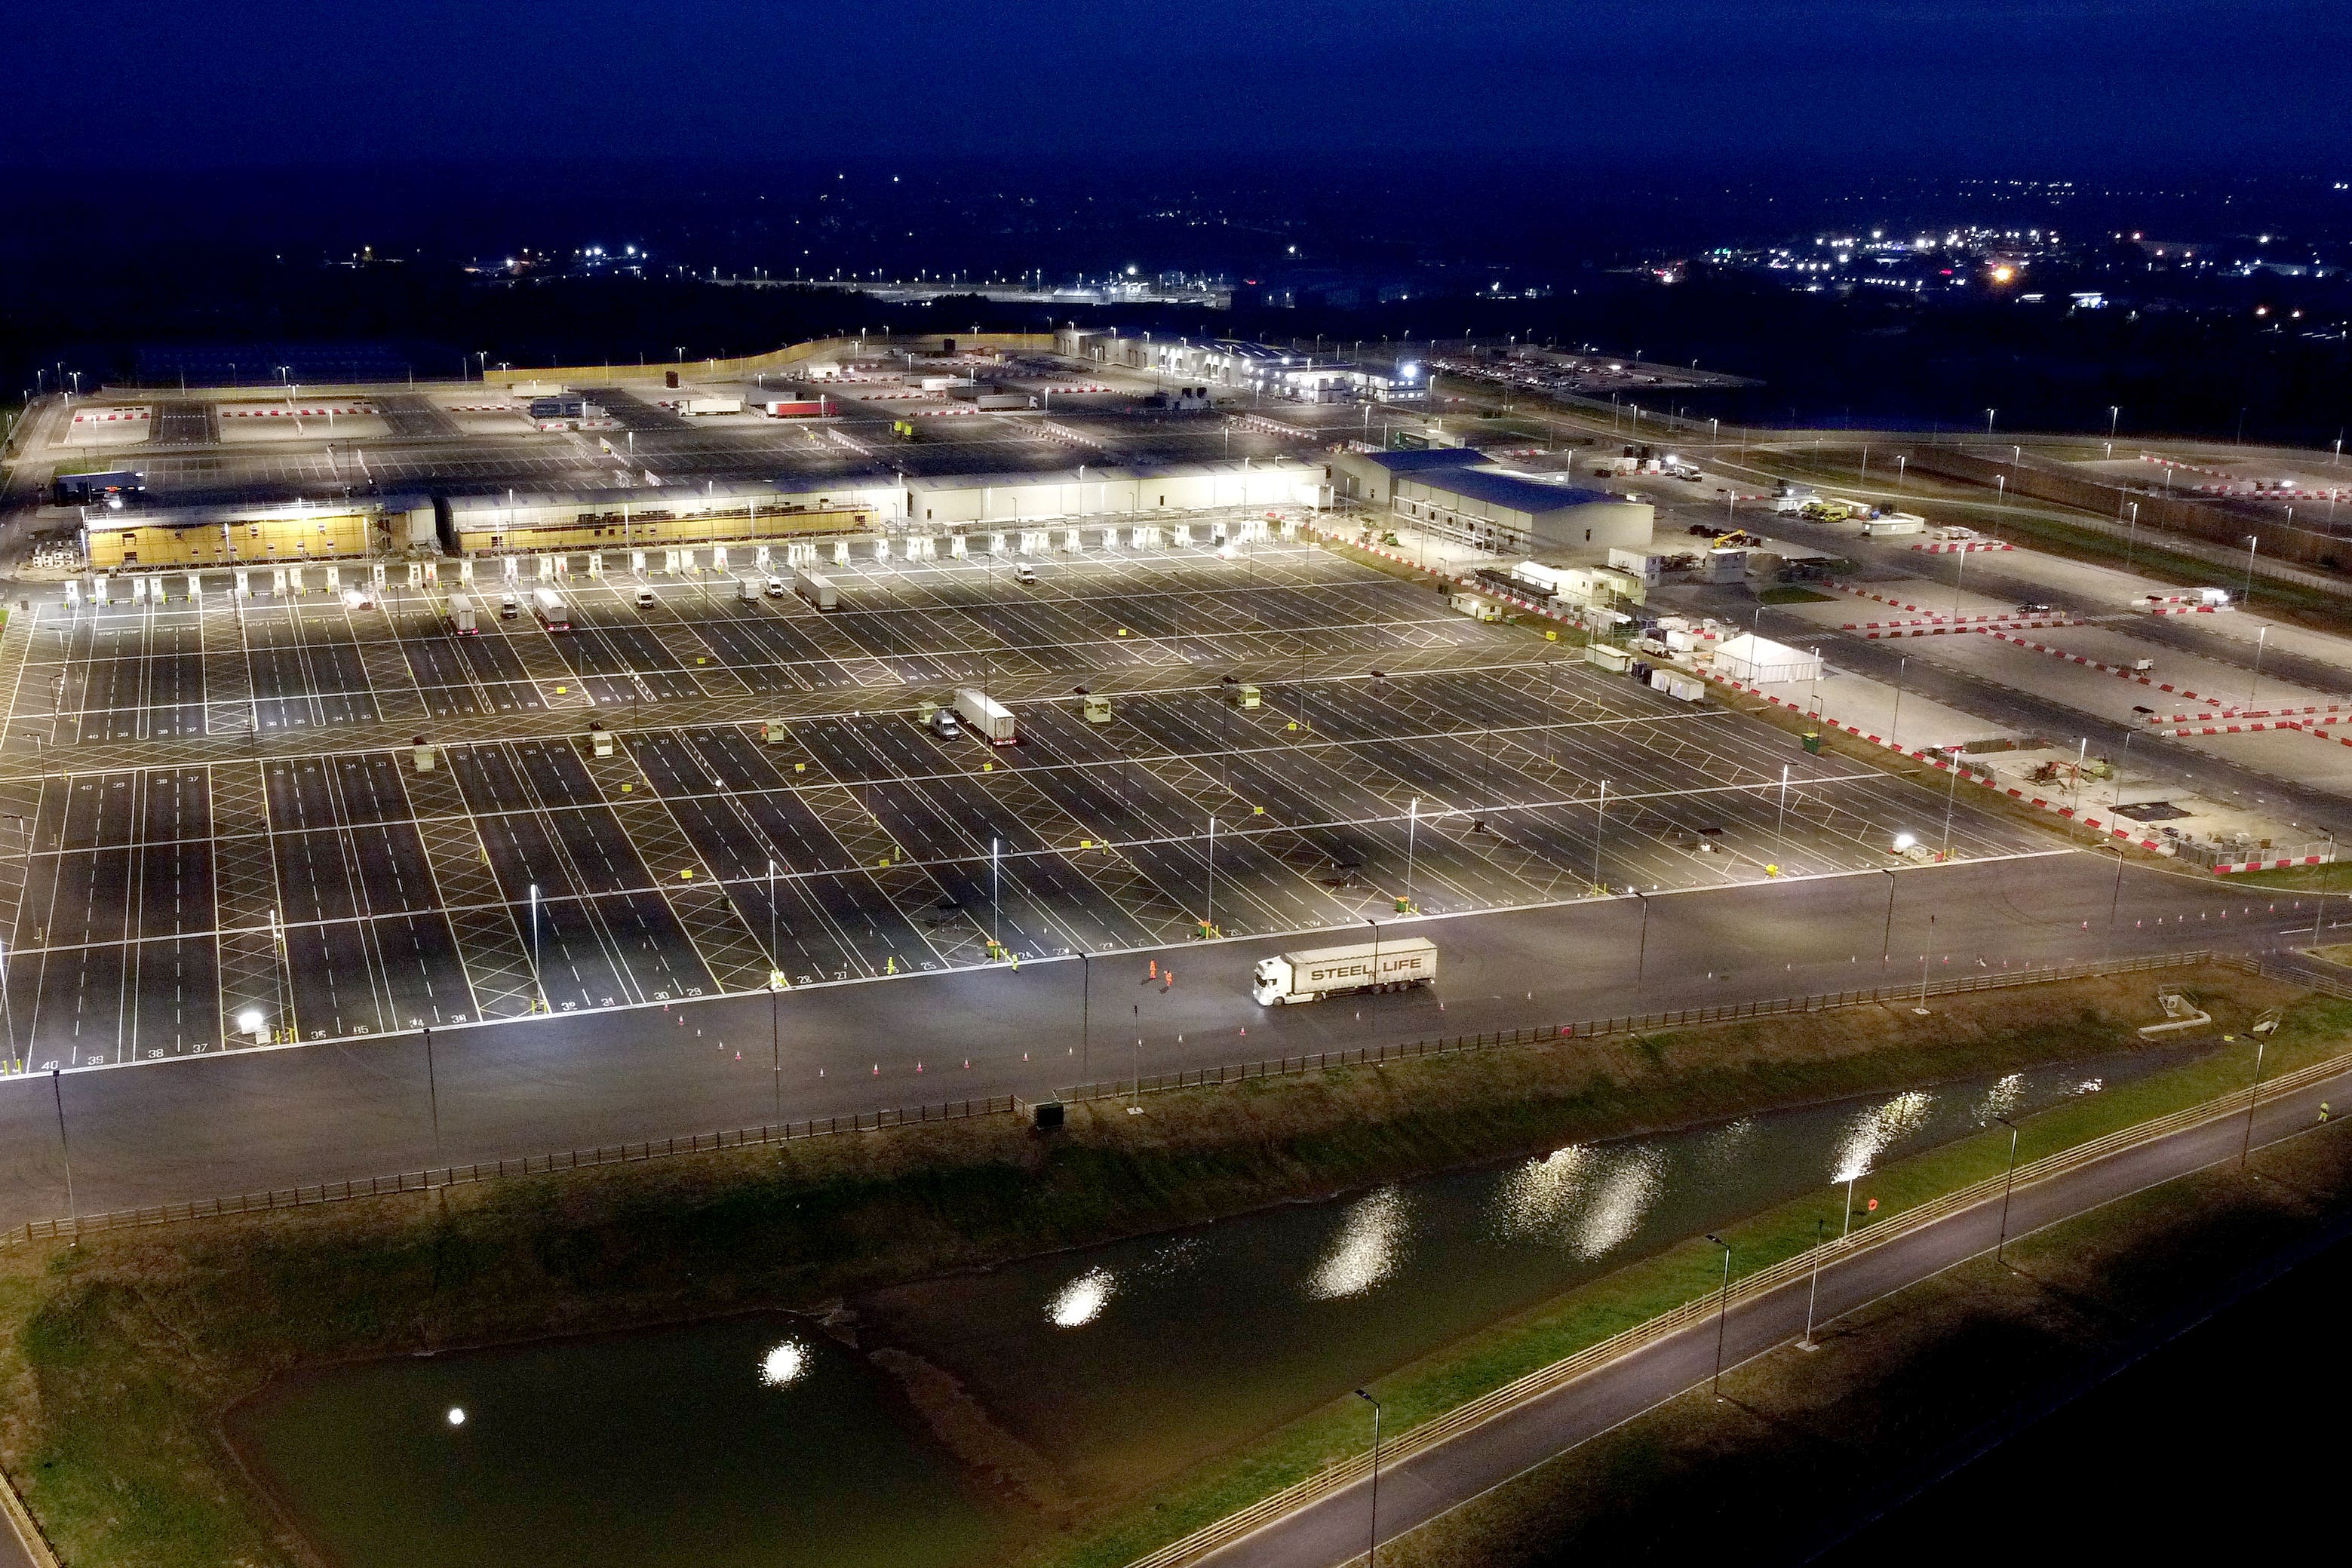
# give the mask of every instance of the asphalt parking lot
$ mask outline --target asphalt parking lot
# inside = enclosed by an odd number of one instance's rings
[[[795,988],[1028,959],[1162,947],[1212,926],[1229,936],[1342,928],[1412,907],[1431,915],[1539,905],[1613,890],[1726,886],[1887,865],[1902,831],[1976,860],[2038,848],[2029,836],[1932,789],[1793,748],[1787,737],[1724,709],[1682,704],[1570,660],[1523,631],[1454,615],[1433,594],[1309,548],[1263,543],[1250,558],[1181,549],[1042,559],[1034,585],[986,560],[875,561],[832,569],[844,608],[823,615],[795,599],[740,599],[731,578],[569,580],[572,631],[484,615],[478,636],[451,632],[442,595],[394,592],[384,611],[327,598],[45,610],[27,642],[10,721],[154,762],[16,779],[0,808],[30,824],[6,993],[16,1047],[34,1066],[127,1062],[270,1041],[352,1040],[420,1027],[648,1005],[761,989],[773,967]],[[990,685],[1020,713],[1020,745],[940,738],[914,706],[961,684]],[[425,734],[456,718],[470,727],[423,773],[387,727]],[[1076,686],[1112,696],[1108,724],[1082,716]],[[621,733],[600,758],[586,727],[600,714]],[[239,755],[239,739],[297,749]]]

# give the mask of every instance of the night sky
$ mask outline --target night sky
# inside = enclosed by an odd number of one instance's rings
[[[18,8],[8,22],[11,99],[0,163],[69,169],[507,159],[529,154],[800,158],[821,153],[1113,157],[1122,152],[1396,150],[1424,160],[1462,149],[1523,149],[1624,160],[1803,158],[1832,165],[2027,172],[2183,165],[2324,172],[2352,159],[2352,5],[2305,0],[1213,0],[1144,5],[1108,0],[788,3],[360,4],[215,3],[191,5],[42,4]]]

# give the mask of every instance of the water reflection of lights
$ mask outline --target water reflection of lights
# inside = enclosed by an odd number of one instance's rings
[[[2011,1073],[1996,1082],[1974,1109],[1974,1119],[1980,1124],[1989,1124],[1998,1117],[2015,1113],[2023,1100],[2024,1076],[2021,1073]]]
[[[1571,1247],[1581,1259],[1596,1259],[1630,1239],[1660,1188],[1662,1156],[1653,1148],[1631,1149],[1610,1168],[1570,1239]]]
[[[1506,1179],[1497,1196],[1500,1226],[1507,1233],[1540,1239],[1550,1238],[1567,1221],[1601,1158],[1594,1150],[1583,1145],[1570,1145],[1526,1162]]]
[[[1845,1182],[1868,1174],[1884,1153],[1900,1138],[1921,1128],[1935,1101],[1931,1093],[1910,1090],[1881,1103],[1858,1110],[1840,1144],[1833,1165],[1833,1182]]]
[[[1052,1299],[1048,1306],[1048,1318],[1055,1327],[1066,1329],[1083,1326],[1095,1321],[1102,1312],[1115,1288],[1115,1278],[1106,1270],[1095,1269],[1069,1281]]]
[[[1506,1233],[1564,1244],[1580,1258],[1595,1259],[1625,1241],[1633,1232],[1661,1187],[1663,1156],[1654,1149],[1624,1146],[1605,1150],[1571,1145],[1526,1163],[1507,1177],[1497,1195],[1497,1223]]]
[[[795,1341],[786,1341],[772,1348],[763,1358],[761,1374],[762,1384],[773,1387],[782,1387],[798,1381],[807,1370],[808,1355],[805,1346]]]
[[[1372,1194],[1349,1207],[1328,1255],[1307,1280],[1304,1289],[1311,1300],[1328,1301],[1364,1294],[1391,1274],[1400,1266],[1408,1228],[1408,1203],[1402,1192],[1393,1186]]]

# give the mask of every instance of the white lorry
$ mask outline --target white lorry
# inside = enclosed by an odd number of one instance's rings
[[[757,603],[761,596],[760,579],[747,578],[738,579],[738,598],[740,602]]]
[[[744,408],[740,398],[704,396],[684,398],[677,403],[677,413],[689,416],[740,413]]]
[[[1017,737],[1015,717],[1012,711],[996,702],[978,688],[965,687],[956,689],[952,708],[963,724],[993,746],[1013,745]]]
[[[541,588],[533,591],[534,607],[538,617],[544,628],[551,632],[568,631],[571,624],[568,608],[562,599],[552,590]]]
[[[1433,941],[1421,937],[1399,937],[1340,946],[1286,953],[1260,960],[1254,972],[1253,997],[1265,1006],[1307,1002],[1328,997],[1365,991],[1389,991],[1433,982],[1436,972],[1437,950]]]
[[[794,591],[802,599],[819,611],[830,611],[837,608],[838,601],[835,585],[826,578],[817,573],[804,570],[795,570],[793,581]]]
[[[475,607],[470,598],[463,593],[451,594],[447,603],[447,613],[452,632],[461,635],[474,635],[478,633]]]

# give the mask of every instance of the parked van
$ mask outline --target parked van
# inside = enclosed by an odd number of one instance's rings
[[[635,593],[635,604],[640,608],[649,608],[656,603],[656,595],[650,587],[639,587]]]
[[[509,591],[502,594],[500,605],[500,619],[505,620],[516,620],[520,613],[520,598],[515,592]]]
[[[1034,584],[1038,580],[1036,570],[1034,566],[1024,563],[1016,567],[1015,577],[1016,582],[1022,584]]]
[[[767,597],[780,600],[785,598],[790,591],[784,579],[779,576],[772,575],[766,579],[765,591]]]

